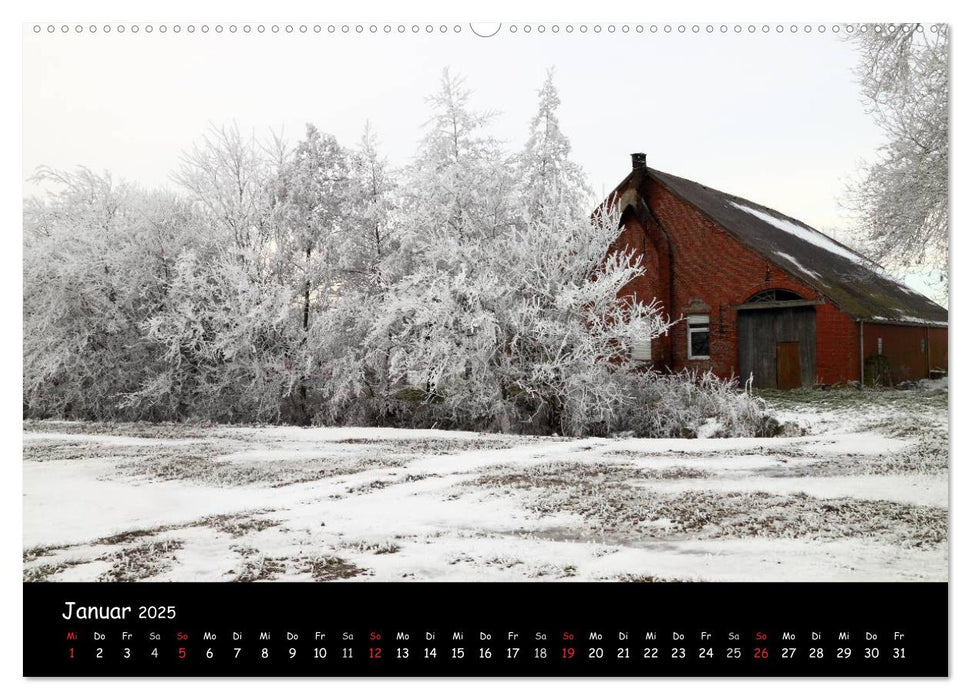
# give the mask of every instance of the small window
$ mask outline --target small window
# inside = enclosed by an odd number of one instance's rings
[[[879,355],[883,355],[883,338],[878,336],[877,341],[877,354]]]
[[[746,303],[752,303],[801,300],[803,298],[791,291],[782,289],[768,289],[757,293],[748,299]]]
[[[651,340],[647,339],[639,339],[632,343],[631,359],[635,361],[643,361],[650,362],[652,358]]]
[[[688,329],[688,355],[689,359],[708,359],[710,356],[709,344],[710,330],[710,320],[708,315],[691,315],[687,317]]]

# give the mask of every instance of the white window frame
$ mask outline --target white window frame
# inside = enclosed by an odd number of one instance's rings
[[[710,315],[706,314],[693,314],[686,317],[687,339],[687,356],[689,360],[701,360],[710,359],[710,354],[700,355],[696,355],[692,354],[692,337],[693,333],[704,332],[708,333],[709,339],[709,353],[710,353],[711,335],[711,328]],[[703,324],[705,326],[692,329],[692,323],[697,324]]]
[[[631,359],[636,362],[651,363],[653,359],[652,348],[652,343],[650,339],[645,340],[639,339],[632,344],[631,353]]]

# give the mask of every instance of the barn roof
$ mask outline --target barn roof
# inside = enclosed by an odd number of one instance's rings
[[[858,320],[893,323],[929,325],[947,325],[948,310],[918,292],[892,279],[880,266],[842,244],[804,223],[756,203],[713,189],[692,181],[646,167],[646,173],[678,197],[694,207],[737,239],[827,298],[845,313]]]

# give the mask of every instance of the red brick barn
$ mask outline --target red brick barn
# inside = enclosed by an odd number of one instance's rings
[[[644,154],[633,154],[633,169],[611,196],[622,212],[622,231],[615,245],[642,254],[646,272],[622,292],[646,301],[657,299],[665,314],[678,321],[667,334],[635,350],[635,356],[663,369],[711,369],[720,376],[752,377],[756,387],[789,388],[874,379],[875,373],[891,383],[933,376],[947,370],[947,309],[885,275],[874,263],[805,224],[761,205],[647,167]]]

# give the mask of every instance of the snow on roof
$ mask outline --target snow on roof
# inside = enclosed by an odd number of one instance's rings
[[[792,256],[786,253],[778,252],[777,254],[781,257],[791,262],[795,266],[803,272],[811,277],[818,278],[819,276],[818,274],[802,265]]]
[[[909,316],[903,316],[887,317],[875,316],[868,319],[872,322],[879,322],[893,324],[904,324],[923,325],[937,327],[945,327],[948,325],[946,321],[933,321],[917,317]]]
[[[756,208],[730,200],[729,204],[758,218],[785,232],[792,234],[809,243],[825,250],[844,257],[853,262],[860,265],[892,282],[903,291],[909,294],[920,295],[918,292],[890,276],[882,267],[857,253],[834,239],[797,221],[776,216],[767,210]],[[808,269],[792,256],[781,252],[778,255],[787,259],[806,273],[816,277],[820,276]]]
[[[811,244],[847,258],[859,264],[865,264],[869,262],[861,256],[820,232],[792,220],[777,217],[766,211],[747,206],[735,201],[730,201],[731,205],[757,217],[781,230],[794,235]],[[791,256],[783,256],[795,261]]]

